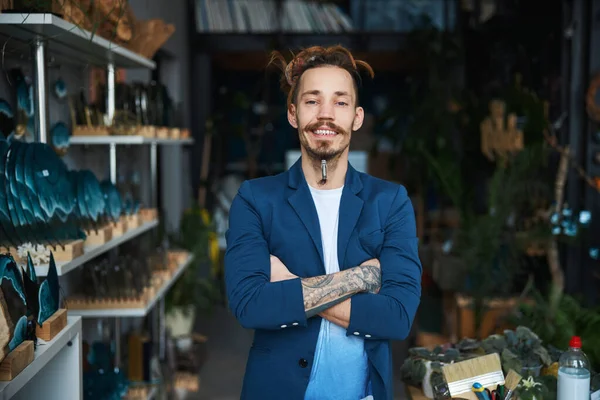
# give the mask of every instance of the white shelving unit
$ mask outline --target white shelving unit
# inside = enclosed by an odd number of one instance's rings
[[[101,245],[93,246],[86,246],[84,249],[84,254],[68,262],[57,262],[56,264],[58,276],[62,276],[75,269],[94,258],[146,232],[159,225],[158,219],[153,221],[144,223],[138,227],[128,231],[121,235],[116,237]],[[35,267],[37,276],[42,277],[47,276],[48,270],[48,264],[43,264]]]
[[[190,256],[185,262],[180,265],[169,281],[162,286],[144,308],[116,309],[79,310],[75,309],[69,309],[69,314],[80,316],[84,318],[122,317],[144,317],[150,312],[159,300],[163,299],[167,292],[190,264],[194,256]]]
[[[149,144],[172,145],[189,145],[194,143],[193,139],[189,138],[185,139],[170,139],[148,138],[143,136],[125,135],[121,136],[115,135],[109,136],[72,136],[69,143],[72,145],[109,145],[113,144],[118,145],[138,145]]]
[[[81,399],[83,394],[82,383],[82,361],[81,352],[82,340],[81,336],[82,328],[82,319],[78,316],[68,316],[67,326],[52,340],[44,344],[38,343],[33,362],[11,381],[5,382],[0,382],[0,400],[62,399],[69,400]]]
[[[31,51],[28,47],[36,40],[46,40],[53,57],[71,64],[106,66],[110,63],[126,68],[146,68],[153,69],[157,66],[153,61],[139,55],[123,47],[109,41],[91,32],[84,30],[76,25],[49,13],[1,13],[0,18],[0,34],[11,39],[5,42],[8,54],[13,52],[19,55]]]
[[[43,143],[48,143],[49,125],[47,67],[49,58],[60,64],[87,66],[92,65],[105,68],[107,76],[106,110],[109,121],[115,114],[115,77],[117,68],[131,68],[156,69],[155,62],[49,13],[0,13],[0,39],[3,43],[2,52],[3,57],[25,60],[31,55],[32,62],[35,141]],[[81,346],[82,316],[76,316],[75,310],[68,310],[68,325],[53,340],[37,348],[34,362],[10,382],[0,382],[0,400],[9,399],[81,399],[83,395]],[[193,143],[192,139],[175,140],[130,136],[72,137],[70,143],[77,145],[108,145],[110,153],[110,181],[116,185],[117,169],[117,158],[116,145],[150,145],[150,172],[152,199],[150,207],[156,207],[158,145],[188,145]],[[107,314],[97,316],[114,318],[115,326],[114,333],[116,353],[115,364],[120,367],[120,317],[146,316],[152,310],[157,329],[153,329],[153,335],[159,344],[159,356],[164,357],[165,348],[164,339],[164,296],[193,260],[189,258],[157,293],[144,309]],[[64,276],[95,257],[107,252],[157,226],[159,221],[151,221],[102,245],[87,247],[83,256],[66,263],[57,263],[59,276]],[[36,266],[36,274],[41,277],[48,275],[48,265]]]

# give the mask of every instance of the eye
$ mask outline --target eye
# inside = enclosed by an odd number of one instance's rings
[[[308,100],[304,103],[307,104],[316,104],[316,100]]]
[[[348,103],[341,101],[337,103],[338,105],[343,106],[347,106],[348,104]]]

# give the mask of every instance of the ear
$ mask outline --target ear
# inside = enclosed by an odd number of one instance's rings
[[[356,131],[361,128],[362,125],[364,120],[364,109],[361,107],[357,107],[356,110],[354,119],[353,124],[353,128],[352,126],[353,131]]]
[[[297,115],[296,108],[294,104],[292,104],[288,107],[287,118],[288,116],[288,121],[292,127],[296,129],[298,128]]]

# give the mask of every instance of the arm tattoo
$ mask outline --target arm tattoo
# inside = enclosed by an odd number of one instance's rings
[[[342,271],[333,274],[301,279],[306,317],[309,318],[336,304],[340,303],[357,293],[366,291],[371,292],[376,291],[381,286],[381,272],[380,268],[376,266],[363,265]]]

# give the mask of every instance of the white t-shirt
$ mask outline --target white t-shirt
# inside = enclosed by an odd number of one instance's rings
[[[372,397],[366,397],[368,393],[368,363],[363,339],[355,336],[346,336],[346,329],[323,319],[316,348],[314,362],[309,383],[305,396],[305,400],[350,400],[371,399]],[[311,192],[318,214],[321,231],[324,261],[326,274],[331,274],[340,271],[337,251],[339,216],[339,209],[343,188],[327,190],[321,190],[310,187]]]

